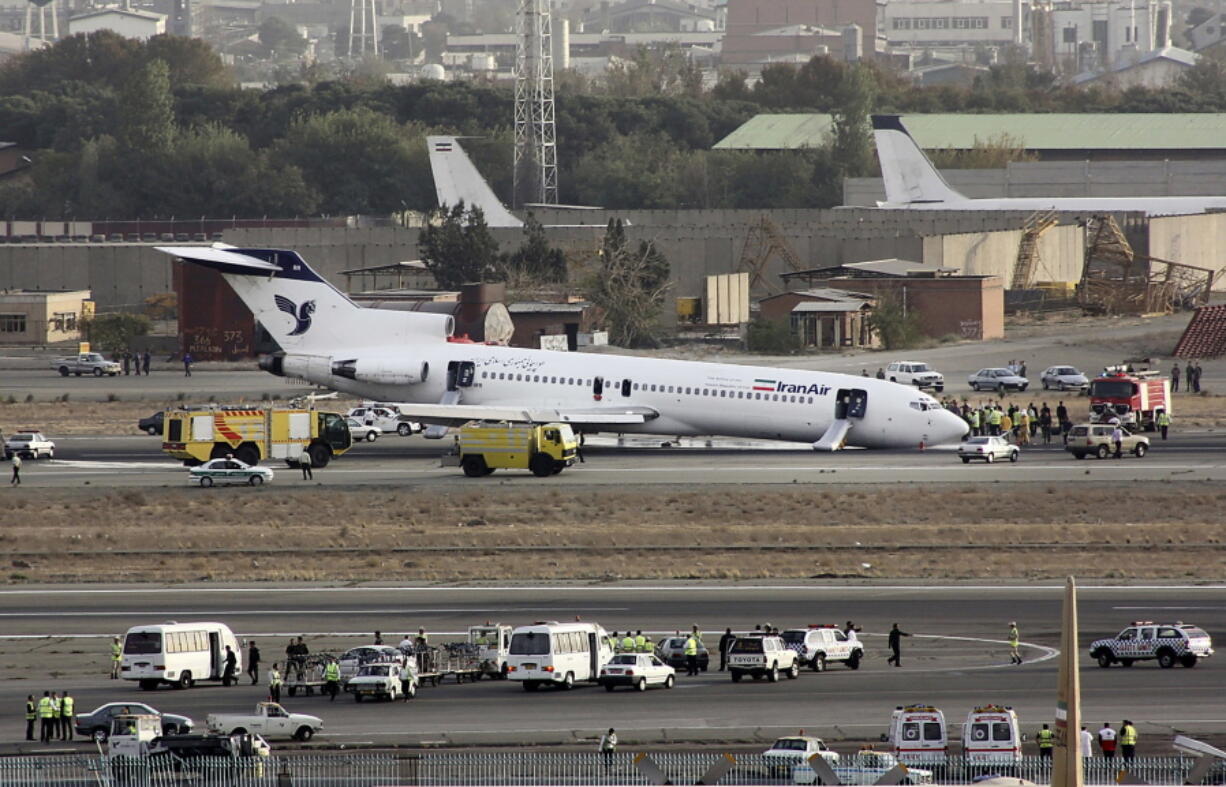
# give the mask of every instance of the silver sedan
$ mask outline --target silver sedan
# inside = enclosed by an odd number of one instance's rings
[[[1009,443],[1003,436],[978,436],[969,438],[959,446],[958,455],[964,464],[968,464],[973,459],[991,463],[1000,460],[1007,460],[1011,462],[1017,462],[1020,456],[1020,451],[1018,447]]]

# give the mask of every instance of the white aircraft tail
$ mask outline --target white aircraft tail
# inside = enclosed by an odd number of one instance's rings
[[[294,251],[270,249],[242,249],[218,245],[191,247],[156,247],[161,251],[186,261],[218,270],[263,326],[286,352],[313,355],[327,355],[331,350],[374,345],[404,345],[427,338],[443,340],[451,335],[455,323],[450,315],[371,309],[360,307],[320,276]]]
[[[481,208],[489,227],[523,227],[523,222],[512,214],[499,200],[485,180],[477,170],[459,143],[458,138],[451,136],[427,136],[427,143],[430,162],[436,189],[437,200],[440,206],[453,206],[462,201],[469,206],[475,205]]]
[[[873,115],[871,121],[888,204],[961,202],[967,198],[949,185],[904,127],[898,115]]]

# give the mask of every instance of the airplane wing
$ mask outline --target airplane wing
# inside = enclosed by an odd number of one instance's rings
[[[578,425],[607,426],[641,424],[658,417],[659,413],[655,409],[647,407],[553,409],[506,406],[464,405],[406,403],[394,403],[401,414],[430,423],[460,425],[475,420],[491,420],[527,423],[542,423],[557,422]]]

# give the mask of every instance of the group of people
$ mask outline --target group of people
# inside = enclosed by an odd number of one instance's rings
[[[1183,371],[1185,383],[1185,391],[1189,393],[1201,393],[1201,375],[1202,371],[1199,361],[1189,361]],[[1181,369],[1176,361],[1171,370],[1171,392],[1178,392],[1181,378]]]
[[[1067,443],[1067,436],[1073,425],[1068,410],[1063,401],[1059,401],[1054,411],[1046,401],[1037,406],[1033,401],[1026,406],[1010,403],[1006,408],[1002,403],[989,401],[978,407],[972,407],[966,400],[960,403],[951,396],[942,401],[942,405],[951,412],[963,418],[971,429],[972,436],[1003,436],[1018,445],[1028,445],[1041,435],[1044,444],[1050,444],[1057,435]]]
[[[35,721],[39,722],[41,743],[48,743],[54,740],[69,741],[74,739],[74,712],[75,700],[66,690],[58,694],[50,691],[44,691],[43,696],[36,702],[33,695],[28,695],[25,708],[26,730],[26,741],[34,741]]]
[[[140,376],[142,373],[146,376],[150,375],[151,360],[151,352],[146,348],[143,353],[126,351],[120,353],[116,351],[113,360],[122,364],[123,371],[124,375],[129,375],[134,371],[136,376]]]

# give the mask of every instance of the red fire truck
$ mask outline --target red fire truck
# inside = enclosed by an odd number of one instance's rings
[[[1172,416],[1170,380],[1156,370],[1130,371],[1128,367],[1106,367],[1104,374],[1094,379],[1090,384],[1090,420],[1094,423],[1108,423],[1115,417],[1122,424],[1130,427],[1132,431],[1153,431],[1156,427],[1157,412],[1163,411]]]

